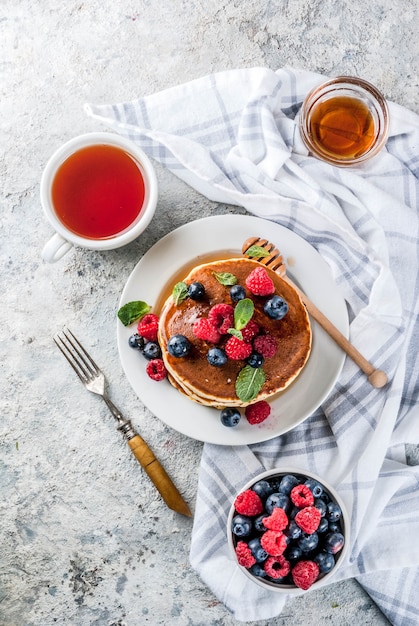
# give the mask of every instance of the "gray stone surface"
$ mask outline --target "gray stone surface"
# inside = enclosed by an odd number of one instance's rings
[[[141,255],[164,234],[183,223],[203,216],[244,211],[210,202],[158,167],[160,197],[156,215],[147,233],[124,249],[103,253],[74,250],[55,266],[42,263],[39,252],[52,231],[42,214],[39,199],[39,183],[43,166],[56,147],[76,134],[102,129],[83,114],[83,103],[128,100],[217,70],[264,65],[276,70],[285,64],[330,74],[357,74],[375,83],[390,99],[418,112],[417,7],[416,0],[351,0],[265,0],[116,1],[112,0],[2,0],[0,7],[0,168],[3,192],[0,217],[2,305],[0,309],[1,410],[0,435],[0,625],[5,626],[112,626],[163,625],[184,626],[230,625],[237,623],[194,573],[188,561],[192,522],[168,510],[126,447],[101,400],[85,392],[52,342],[52,335],[66,323],[91,350],[108,375],[111,396],[155,450],[188,501],[194,506],[202,444],[178,434],[153,417],[134,395],[121,369],[116,346],[116,312],[122,287]],[[346,581],[290,602],[281,616],[258,625],[273,624],[384,625],[387,621],[355,581]],[[417,449],[409,449],[412,464],[418,462]]]

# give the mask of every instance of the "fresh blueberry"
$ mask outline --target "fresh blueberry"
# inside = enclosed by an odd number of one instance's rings
[[[243,299],[246,297],[246,293],[245,288],[237,284],[233,285],[230,289],[230,296],[233,302],[238,302],[238,301]]]
[[[254,576],[262,578],[266,578],[267,575],[264,569],[259,563],[255,563],[249,570]]]
[[[302,550],[296,545],[290,545],[286,550],[285,554],[286,558],[290,561],[296,561],[301,559],[302,555]]]
[[[323,494],[322,494],[321,498],[327,505],[331,500],[331,498],[328,493],[324,490],[323,489]]]
[[[128,340],[129,346],[133,348],[137,348],[137,339],[138,335],[136,334],[134,334],[130,336]]]
[[[235,408],[224,408],[221,412],[220,416],[221,422],[224,426],[229,427],[234,427],[238,425],[240,421],[241,417],[240,411]]]
[[[254,352],[247,358],[247,362],[250,366],[254,368],[261,368],[264,362],[264,357],[260,354],[256,352]]]
[[[288,513],[292,506],[292,503],[289,497],[285,494],[279,493],[279,497],[277,502],[277,506],[283,509],[288,515]]]
[[[326,515],[329,521],[332,522],[336,522],[341,519],[342,513],[340,506],[335,502],[329,502],[327,505],[327,511]]]
[[[264,480],[259,480],[258,482],[253,485],[252,490],[258,494],[260,498],[264,500],[265,499],[272,493],[272,489],[271,486],[268,481]]]
[[[326,515],[327,511],[327,505],[323,498],[316,498],[314,502],[314,506],[320,511],[321,517],[324,517]]]
[[[288,515],[289,519],[292,520],[296,517],[297,513],[301,510],[299,507],[293,506],[291,510]]]
[[[201,300],[204,298],[205,294],[205,289],[202,283],[201,283],[197,281],[192,283],[188,286],[188,294],[191,299],[197,301],[197,300]]]
[[[209,349],[207,355],[207,359],[209,364],[215,367],[221,367],[225,365],[227,361],[227,356],[224,350],[220,348],[215,347]]]
[[[318,529],[317,527],[317,532],[321,534],[324,533],[329,530],[329,525],[328,520],[324,517],[322,517],[319,524]]]
[[[272,490],[272,492],[279,492],[279,487],[282,477],[274,477],[276,476],[266,479],[269,480]]]
[[[269,495],[266,501],[265,505],[265,509],[268,514],[272,514],[274,508],[281,508],[287,511],[289,507],[290,503],[289,498],[284,494],[278,493],[274,493]]]
[[[289,523],[288,527],[284,532],[285,535],[290,539],[296,539],[300,538],[302,534],[302,530],[301,529],[293,519]]]
[[[310,552],[316,548],[319,542],[318,534],[315,532],[311,534],[303,533],[301,537],[298,541],[298,547],[304,552]]]
[[[332,570],[335,564],[335,560],[332,554],[323,551],[314,556],[313,561],[317,563],[318,566],[321,573],[327,573]]]
[[[343,548],[345,540],[343,534],[338,532],[334,532],[326,535],[324,542],[324,550],[331,554],[335,554],[339,552]]]
[[[161,358],[161,350],[159,345],[155,342],[147,342],[144,347],[143,351],[143,355],[144,355],[146,359],[151,360],[159,358]]]
[[[264,532],[267,530],[264,524],[263,525],[263,520],[266,519],[267,515],[266,514],[262,514],[260,515],[254,519],[254,525],[255,529],[259,532]]]
[[[283,318],[287,314],[288,310],[288,305],[286,301],[279,296],[275,295],[265,302],[264,308],[264,312],[271,318],[275,320],[279,320]]]
[[[285,475],[281,480],[278,491],[287,495],[290,494],[291,490],[300,483],[299,479],[292,475]]]
[[[341,526],[339,521],[336,522],[328,521],[328,528],[330,532],[341,532]]]
[[[145,344],[145,340],[144,339],[140,334],[136,333],[132,335],[131,335],[128,340],[129,346],[135,349],[143,350]]]
[[[251,534],[252,530],[252,522],[251,518],[246,516],[240,515],[235,515],[232,520],[232,530],[233,534],[239,537],[245,537]]]
[[[249,541],[248,546],[252,553],[252,554],[258,563],[262,562],[266,560],[268,556],[268,554],[262,546],[260,540],[260,538],[256,537]]]
[[[316,498],[320,498],[323,493],[323,488],[321,484],[317,481],[311,478],[310,478],[306,480],[304,484],[310,489],[315,499]]]
[[[277,578],[272,578],[268,576],[267,575],[267,580],[275,584],[276,585],[284,585],[293,584],[292,580],[290,583],[290,577],[288,576]],[[275,565],[274,568],[275,570]]]
[[[179,358],[186,356],[190,351],[191,347],[191,343],[185,336],[180,334],[176,334],[171,337],[168,342],[167,347],[168,352],[174,357]]]

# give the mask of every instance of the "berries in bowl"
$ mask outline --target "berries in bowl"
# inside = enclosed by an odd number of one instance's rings
[[[315,589],[328,583],[343,561],[349,544],[349,521],[343,502],[334,489],[318,476],[306,471],[287,468],[266,471],[247,483],[235,498],[229,513],[227,527],[228,542],[235,560],[246,575],[256,583],[271,590],[289,594]]]

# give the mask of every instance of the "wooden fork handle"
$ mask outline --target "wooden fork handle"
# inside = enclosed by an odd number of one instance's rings
[[[148,445],[140,435],[136,434],[135,436],[128,440],[128,444],[135,457],[144,469],[159,492],[169,508],[181,514],[191,517],[192,514],[187,504],[163,467],[157,459]]]
[[[285,275],[281,277],[290,284],[299,294],[301,299],[312,318],[317,321],[322,328],[329,334],[340,347],[358,366],[367,376],[370,384],[376,388],[382,388],[387,382],[387,375],[381,370],[376,369],[348,340],[302,291]]]

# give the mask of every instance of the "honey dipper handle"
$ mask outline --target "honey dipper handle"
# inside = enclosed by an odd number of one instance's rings
[[[169,508],[184,515],[191,517],[191,512],[187,504],[163,467],[156,458],[153,452],[140,435],[136,434],[132,438],[128,440],[128,444],[134,455],[146,472],[160,493]]]
[[[381,370],[376,369],[346,338],[320,310],[315,305],[286,275],[282,278],[290,283],[298,292],[308,312],[319,324],[334,340],[341,348],[358,366],[367,376],[371,385],[377,388],[383,387],[387,382],[387,375]]]

